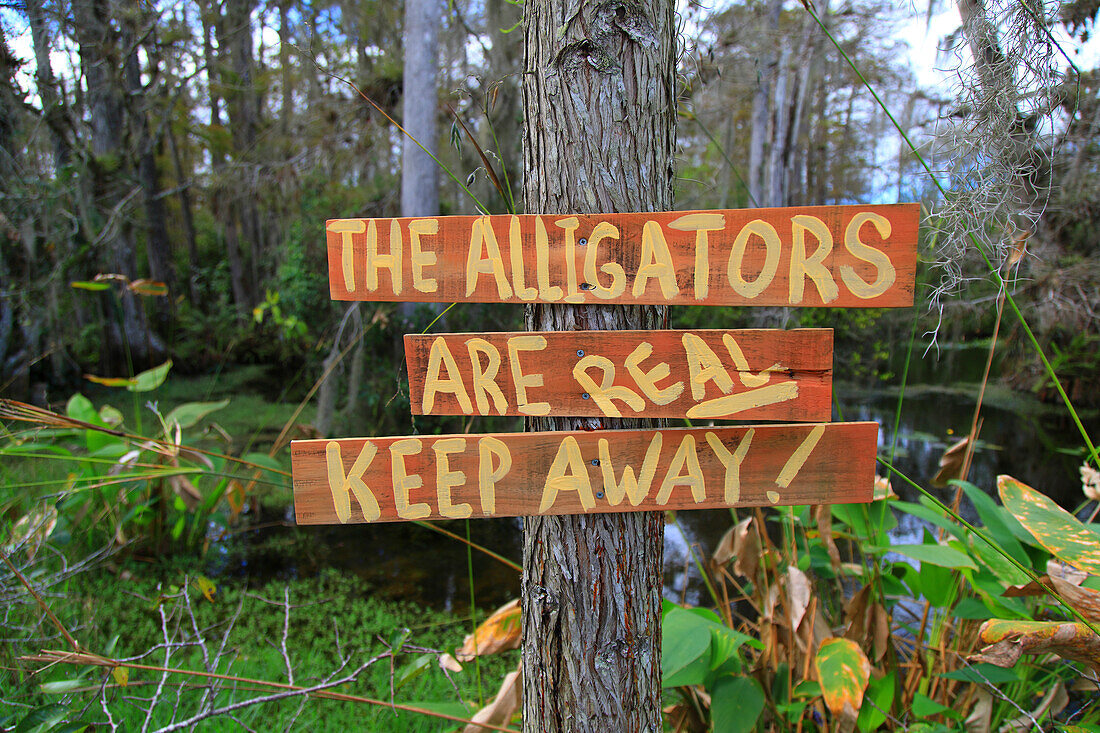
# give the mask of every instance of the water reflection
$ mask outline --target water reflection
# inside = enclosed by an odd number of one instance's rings
[[[209,573],[242,577],[253,583],[272,578],[307,577],[329,566],[358,575],[370,591],[443,609],[461,611],[469,605],[470,585],[466,546],[411,523],[345,526],[294,527],[290,517],[262,517],[260,524],[275,524],[262,531],[243,532],[211,554]],[[1082,501],[1077,473],[1082,441],[1063,410],[997,388],[986,394],[981,436],[969,480],[994,494],[996,475],[1007,472],[1072,508]],[[906,392],[896,444],[892,431],[897,400],[897,390],[870,391],[837,384],[833,420],[872,420],[880,423],[880,456],[894,455],[894,467],[927,489],[945,449],[969,430],[977,388],[947,389],[930,386],[912,386]],[[733,521],[730,510],[679,511],[676,524],[666,524],[663,595],[671,600],[706,603],[705,590],[691,550],[703,564]],[[474,596],[479,607],[495,607],[519,595],[519,576],[514,570],[478,551],[471,552]],[[519,563],[522,553],[522,521],[517,518],[470,521],[471,540]],[[925,526],[910,515],[900,515],[891,536],[893,542],[919,542]],[[915,501],[920,494],[896,478],[892,483],[900,497]],[[465,535],[464,522],[444,523],[454,533]],[[954,499],[954,489],[932,489],[948,502]],[[1095,431],[1098,421],[1094,414],[1086,426]],[[964,500],[963,515],[974,515]]]

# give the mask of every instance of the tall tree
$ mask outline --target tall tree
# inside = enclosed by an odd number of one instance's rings
[[[436,0],[405,0],[405,29],[403,111],[403,127],[410,134],[403,139],[401,199],[401,216],[432,216],[439,214],[438,165],[409,136],[415,139],[434,155],[437,151],[437,53],[439,26],[442,9]]]
[[[672,0],[643,3],[603,3],[592,0],[528,0],[525,7],[524,135],[526,211],[544,214],[647,211],[671,208],[675,135],[675,20]],[[660,730],[660,603],[663,520],[659,512],[567,516],[531,516],[524,520],[523,625],[524,726],[526,731]],[[574,330],[653,329],[666,317],[666,307],[551,305],[531,305],[527,314],[528,330]],[[528,430],[655,426],[655,421],[528,418]]]

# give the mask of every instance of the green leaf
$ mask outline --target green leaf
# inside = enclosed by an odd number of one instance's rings
[[[947,518],[940,510],[921,504],[902,501],[896,501],[891,503],[894,508],[923,520],[928,523],[941,528],[957,537],[962,537],[961,526]]]
[[[968,482],[952,481],[954,485],[961,486],[977,512],[980,519],[985,526],[985,531],[1000,547],[1008,552],[1021,564],[1028,565],[1030,561],[1021,541],[1031,543],[1035,540],[1009,511],[996,503],[991,496],[978,487]]]
[[[69,400],[66,406],[66,413],[68,417],[87,423],[103,427],[108,427],[89,399],[80,393],[76,393]],[[84,429],[86,448],[93,452],[113,442],[118,442],[118,438],[101,432],[89,429]]]
[[[815,659],[815,666],[825,702],[831,712],[836,715],[842,714],[847,706],[854,712],[859,710],[863,703],[864,693],[870,681],[870,663],[863,651],[856,642],[848,639],[834,637],[826,640],[820,646]]]
[[[68,708],[60,704],[53,704],[36,708],[26,715],[15,728],[13,733],[40,733],[50,730],[65,720],[69,713]]]
[[[42,692],[48,694],[57,694],[67,692],[86,684],[85,680],[77,679],[68,679],[70,680],[55,681],[42,683],[39,687]]]
[[[711,717],[713,730],[725,733],[747,733],[753,729],[765,705],[765,699],[763,691],[756,679],[749,676],[727,676],[717,680],[711,693]]]
[[[163,364],[145,371],[141,372],[134,377],[133,383],[127,386],[127,389],[132,392],[144,392],[151,391],[159,387],[165,380],[172,365],[172,360],[170,359]]]
[[[662,622],[662,639],[661,662],[662,685],[668,687],[684,685],[699,684],[704,680],[709,670],[711,635],[710,629],[696,616],[681,608],[674,606],[666,613]]]
[[[1014,668],[1003,668],[983,662],[960,669],[938,675],[946,679],[963,681],[979,684],[1003,684],[1021,681],[1019,673]]]
[[[215,411],[222,409],[231,401],[227,398],[217,402],[196,402],[186,403],[175,408],[167,415],[165,422],[170,426],[174,421],[183,430],[194,426],[207,415]]]
[[[286,472],[279,462],[273,457],[265,453],[255,452],[251,452],[241,456],[242,460],[261,467],[267,470],[273,471],[281,474]]]
[[[857,720],[857,728],[865,733],[876,730],[885,722],[895,695],[895,674],[891,672],[880,678],[873,678],[869,683]]]
[[[106,282],[86,281],[73,281],[69,284],[72,288],[90,291],[100,291],[108,289],[110,287],[110,283]]]
[[[971,558],[959,550],[947,545],[931,544],[903,544],[874,548],[879,552],[893,552],[921,562],[923,567],[925,563],[947,568],[966,568],[977,570],[977,566]]]
[[[997,480],[999,494],[1004,505],[1048,552],[1064,562],[1092,574],[1100,574],[1100,537],[1088,527],[1036,490],[1007,475],[1000,475]]]
[[[432,663],[435,659],[435,655],[429,654],[420,654],[411,662],[403,666],[395,675],[395,686],[398,690],[406,684],[420,676],[424,672],[431,667]]]
[[[952,708],[943,705],[933,700],[918,691],[914,696],[911,709],[915,716],[922,718],[926,718],[936,715],[944,715],[951,718],[957,719],[961,719],[962,715]]]

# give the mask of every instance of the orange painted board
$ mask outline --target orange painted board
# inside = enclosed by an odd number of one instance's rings
[[[642,331],[565,331],[559,332],[405,335],[405,348],[412,413],[420,415],[546,415],[586,417],[632,417],[804,421],[827,421],[831,418],[832,329],[748,330]]]
[[[918,232],[919,204],[576,215],[510,215],[383,219],[339,219],[326,222],[330,294],[336,300],[451,302],[682,304],[757,306],[901,307],[912,305]]]
[[[866,502],[872,497],[878,425],[874,422],[666,429],[368,438],[294,441],[291,448],[296,520],[300,524],[328,524],[554,514],[572,514],[746,506]]]

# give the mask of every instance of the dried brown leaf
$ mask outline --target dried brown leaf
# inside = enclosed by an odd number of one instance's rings
[[[993,707],[993,698],[991,693],[982,687],[977,690],[975,703],[964,723],[967,733],[990,733]]]
[[[1087,573],[1059,560],[1055,558],[1052,558],[1047,561],[1046,567],[1048,576],[1057,576],[1061,579],[1067,582],[1077,586],[1081,585],[1088,576]]]
[[[1029,713],[1024,713],[1002,724],[997,733],[1021,733],[1034,729],[1036,721],[1049,717],[1051,719],[1063,710],[1069,703],[1069,698],[1063,683],[1059,681],[1051,688],[1035,708]]]
[[[498,726],[506,726],[520,705],[522,698],[521,668],[506,675],[498,692],[494,699],[471,718],[474,722],[464,727],[464,733],[484,733],[490,730],[477,723],[485,723]]]
[[[963,438],[948,448],[940,459],[939,464],[939,470],[931,482],[933,486],[942,488],[946,486],[949,481],[960,477],[967,448],[969,444],[969,438]]]
[[[810,581],[804,572],[794,566],[788,566],[786,577],[787,605],[791,631],[797,630],[801,624],[811,600],[812,590]]]
[[[734,540],[735,534],[738,524],[728,529],[722,537],[712,555],[711,560],[712,567],[717,568],[725,565],[731,559],[735,556],[734,547]]]
[[[462,671],[463,667],[450,653],[443,653],[439,655],[438,662],[440,668],[456,673]]]
[[[1100,638],[1084,623],[1026,621],[994,619],[983,623],[979,630],[979,640],[987,645],[976,654],[970,656],[971,661],[986,662],[1003,667],[1013,667],[1023,654],[1056,654],[1064,658],[1085,663],[1100,671]]]
[[[468,662],[478,656],[484,656],[517,648],[521,642],[521,612],[520,601],[516,599],[499,608],[475,630],[474,634],[466,636],[463,645],[455,655],[459,661]]]
[[[749,517],[740,522],[735,526],[734,543],[733,551],[736,558],[734,565],[734,572],[738,575],[754,579],[758,568],[761,554],[761,548],[759,536],[752,526],[753,518]]]
[[[1055,575],[1050,577],[1051,583],[1058,594],[1087,620],[1094,623],[1100,623],[1100,592],[1076,585]]]
[[[1082,485],[1082,491],[1088,499],[1095,501],[1100,501],[1100,472],[1090,466],[1085,461],[1080,468],[1080,474]]]
[[[182,498],[189,512],[190,511],[195,511],[202,501],[202,495],[190,480],[186,476],[180,475],[168,476],[168,481],[174,493]]]

